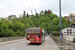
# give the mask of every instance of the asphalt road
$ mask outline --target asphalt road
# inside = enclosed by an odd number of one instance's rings
[[[47,44],[49,39],[50,39],[50,37],[46,37],[45,41],[41,44],[30,44],[25,42],[25,40],[24,40],[17,42],[8,44],[2,45],[0,46],[0,50],[46,50],[46,48],[45,47],[50,45],[45,45]],[[54,42],[53,44],[55,45]]]
[[[41,44],[30,44],[25,42],[25,40],[23,41],[17,42],[8,44],[2,45],[0,46],[0,50],[43,50],[44,44],[45,46],[45,41]]]

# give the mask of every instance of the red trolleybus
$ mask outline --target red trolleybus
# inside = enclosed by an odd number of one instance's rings
[[[26,41],[30,43],[42,43],[45,39],[45,31],[41,28],[27,28],[26,31]]]

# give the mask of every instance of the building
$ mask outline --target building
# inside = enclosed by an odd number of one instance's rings
[[[63,35],[63,39],[70,40],[68,41],[73,41],[73,40],[75,36],[75,28],[73,28],[67,27],[69,28],[64,28],[62,31]]]
[[[29,15],[29,18],[33,17],[35,15]]]
[[[75,24],[73,23],[68,25],[70,26],[68,27],[75,28]]]
[[[75,22],[75,13],[70,13],[69,16],[69,21],[74,22]]]
[[[64,16],[64,17],[68,22],[69,20],[69,16]]]
[[[6,20],[8,20],[8,17],[5,17]]]
[[[64,18],[68,21],[75,22],[75,13],[70,13],[69,16],[64,16]]]
[[[9,15],[8,19],[9,18],[12,19],[17,17],[15,16],[17,15]]]

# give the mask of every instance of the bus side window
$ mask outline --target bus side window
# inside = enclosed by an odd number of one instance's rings
[[[43,32],[41,32],[41,36],[43,36]]]

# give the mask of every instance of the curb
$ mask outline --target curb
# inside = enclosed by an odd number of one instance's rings
[[[21,41],[24,41],[26,39],[19,39],[21,40],[16,40],[4,42],[0,43],[0,45],[3,45],[13,43]]]

